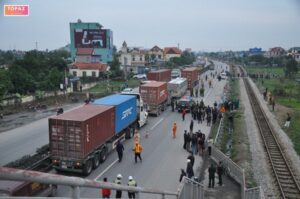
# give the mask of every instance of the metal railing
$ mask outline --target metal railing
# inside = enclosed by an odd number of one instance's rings
[[[84,187],[101,189],[105,188],[106,189],[118,190],[136,192],[136,198],[138,199],[140,193],[144,193],[151,194],[161,195],[162,199],[166,196],[174,196],[174,198],[178,198],[178,192],[173,192],[165,191],[154,189],[149,189],[145,188],[128,186],[118,185],[113,183],[97,181],[85,179],[77,177],[69,177],[55,174],[45,173],[35,171],[14,169],[5,167],[0,167],[0,180],[26,181],[35,182],[46,184],[63,185],[72,187],[72,196],[64,197],[65,198],[80,199],[80,188]],[[17,197],[9,197],[0,197],[1,198],[8,198],[12,199]],[[47,197],[38,197],[42,199]],[[61,198],[63,197],[58,197]]]
[[[255,188],[247,189],[246,186],[245,176],[244,169],[241,168],[226,155],[219,150],[212,144],[210,144],[211,150],[211,158],[217,163],[221,161],[228,175],[241,185],[241,198],[244,199],[265,199],[263,191],[260,186]],[[217,134],[218,136],[221,129],[220,126],[223,124],[220,122]],[[215,143],[215,142],[216,141],[212,142]]]
[[[178,190],[179,196],[178,194],[178,199],[204,199],[204,185],[200,184],[200,183],[186,177],[184,177],[183,180],[180,185]]]

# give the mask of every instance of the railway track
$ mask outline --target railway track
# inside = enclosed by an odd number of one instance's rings
[[[262,109],[256,96],[253,90],[250,85],[249,80],[245,78],[243,78],[246,89],[255,117],[259,131],[261,134],[262,138],[266,151],[274,176],[275,180],[277,183],[278,190],[280,194],[280,198],[287,199],[300,199],[300,188],[295,176],[292,171],[276,137],[274,131],[269,122],[266,115]],[[241,69],[242,77],[246,75],[243,69]]]

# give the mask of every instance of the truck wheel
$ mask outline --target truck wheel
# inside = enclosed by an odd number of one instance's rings
[[[93,169],[95,169],[99,166],[100,162],[100,156],[97,152],[97,155],[96,153],[93,159]]]
[[[100,162],[103,163],[106,159],[107,154],[107,150],[105,149],[101,152],[100,157]]]
[[[87,160],[83,168],[83,174],[87,176],[88,175],[91,173],[92,169],[92,161],[91,160]]]

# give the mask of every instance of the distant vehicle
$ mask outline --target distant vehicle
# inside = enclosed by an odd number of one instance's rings
[[[133,92],[133,88],[126,88],[120,93],[124,94],[128,93],[132,93]]]
[[[178,112],[182,112],[183,108],[187,109],[186,110],[186,112],[190,112],[191,110],[192,104],[194,103],[192,99],[192,97],[188,96],[182,96],[178,102],[178,107],[177,105]]]
[[[140,88],[140,93],[145,104],[146,104],[147,108],[147,112],[150,114],[155,114],[156,116],[160,115],[161,111],[163,111],[166,109],[169,98],[167,88],[167,84],[166,82],[162,82],[152,81],[152,82],[145,84],[141,85]]]
[[[179,78],[174,79],[169,82],[168,83],[168,91],[171,98],[179,98],[183,96],[186,93],[187,89],[187,80],[186,78],[182,78],[178,77]]]
[[[171,72],[171,78],[173,79],[177,78],[181,76],[181,72],[180,69],[173,69]]]
[[[226,72],[222,72],[220,75],[221,79],[222,79],[226,80],[228,77]]]
[[[144,80],[140,82],[142,83],[140,84],[146,84],[152,82],[156,82],[152,80]]]
[[[147,78],[146,74],[136,74],[138,75],[134,75],[133,78],[136,79],[147,79]]]

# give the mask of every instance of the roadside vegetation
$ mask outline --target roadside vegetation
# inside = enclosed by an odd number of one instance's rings
[[[296,73],[291,77],[286,77],[284,72],[285,68],[283,67],[277,67],[271,69],[267,67],[249,67],[249,66],[245,68],[249,74],[275,74],[268,78],[252,78],[263,95],[263,93],[267,88],[272,94],[274,98],[275,102],[275,111],[274,113],[280,125],[283,126],[285,122],[287,111],[292,117],[291,124],[289,128],[282,128],[290,138],[294,145],[294,148],[298,155],[300,155],[300,131],[299,133],[300,125],[300,72]],[[272,109],[271,104],[268,108]]]
[[[228,84],[228,88],[227,99],[233,102],[235,108],[232,112],[226,111],[223,117],[223,129],[220,130],[221,132],[218,139],[220,139],[217,143],[217,147],[225,154],[229,156],[235,163],[245,170],[247,188],[251,188],[257,186],[252,169],[252,164],[250,148],[247,133],[245,130],[245,123],[243,115],[244,113],[244,108],[240,106],[238,99],[240,94],[239,87],[239,79],[230,79]],[[219,121],[212,126],[211,134],[211,138],[215,139],[219,125]],[[232,117],[232,120],[229,118]]]

